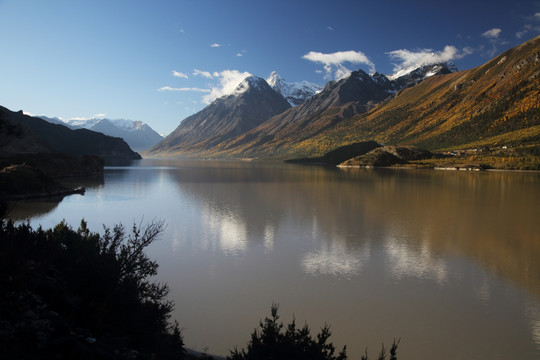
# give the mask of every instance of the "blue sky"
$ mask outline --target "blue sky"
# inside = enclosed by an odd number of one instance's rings
[[[540,34],[540,1],[456,0],[448,2],[403,0],[355,1],[325,0],[265,0],[156,0],[150,1],[128,0],[0,0],[0,104],[12,110],[66,119],[100,117],[142,120],[162,134],[168,134],[186,117],[202,109],[214,98],[224,94],[249,73],[266,79],[274,69],[288,82],[310,81],[323,85],[330,80],[342,77],[352,70],[376,71],[389,75],[407,66],[440,60],[452,60],[461,71],[480,65],[501,52]]]

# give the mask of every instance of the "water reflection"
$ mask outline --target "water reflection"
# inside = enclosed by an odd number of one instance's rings
[[[303,270],[308,274],[315,276],[320,275],[329,275],[341,278],[349,278],[355,275],[359,275],[363,267],[369,261],[370,253],[369,242],[362,249],[356,250],[350,249],[344,239],[335,238],[326,243],[321,245],[319,249],[315,251],[309,252],[303,255],[301,262]]]
[[[537,348],[538,355],[540,356],[540,307],[536,304],[531,303],[526,307],[526,312],[530,321],[531,330],[532,336],[536,344]]]
[[[293,218],[296,227],[304,229],[309,228],[312,236],[323,240],[319,241],[298,260],[308,274],[331,274],[345,277],[359,274],[366,257],[362,249],[369,249],[368,239],[381,239],[388,258],[388,270],[396,280],[408,276],[431,279],[441,283],[448,278],[448,267],[441,254],[466,255],[497,274],[510,279],[540,297],[540,246],[540,224],[537,219],[540,196],[538,189],[539,176],[535,174],[516,174],[496,173],[472,174],[424,171],[375,170],[340,171],[321,168],[302,168],[258,167],[252,164],[235,164],[235,166],[194,168],[172,174],[182,193],[204,206],[203,217],[206,226],[221,244],[219,248],[230,254],[242,253],[252,244],[263,244],[270,251],[274,245],[275,231]]]
[[[209,233],[203,236],[201,245],[208,250],[213,247],[211,243],[215,241],[221,251],[229,255],[240,255],[246,250],[248,243],[247,225],[243,222],[243,218],[232,212],[227,212],[220,209],[216,209],[214,205],[207,203],[203,203],[201,218],[203,228]]]
[[[64,199],[71,197],[79,198],[85,195],[77,194],[72,194],[74,195],[50,197],[51,198],[35,199],[21,200],[8,203],[9,215],[10,218],[15,221],[20,221],[32,218],[39,218],[55,210]],[[65,187],[69,189],[84,187],[90,191],[98,189],[104,185],[104,179],[102,175],[94,176],[80,178],[76,177],[60,179],[59,182]]]
[[[436,256],[430,248],[430,244],[426,241],[423,241],[419,244],[412,246],[406,242],[391,237],[386,239],[384,245],[388,258],[388,264],[389,270],[395,280],[399,280],[407,276],[411,276],[428,280],[433,280],[442,285],[447,280],[448,272],[446,262],[441,258]]]
[[[539,174],[477,173],[353,169],[347,170],[260,163],[220,162],[143,161],[133,168],[113,167],[107,169],[105,184],[89,192],[81,201],[64,201],[53,210],[56,221],[70,215],[76,223],[83,217],[90,221],[112,225],[122,220],[140,219],[141,215],[166,220],[169,225],[164,240],[151,249],[160,264],[160,274],[176,295],[177,315],[186,329],[187,344],[205,341],[213,352],[223,342],[223,355],[232,344],[242,344],[250,329],[265,312],[273,299],[303,314],[311,324],[330,322],[340,343],[354,345],[361,339],[372,348],[378,347],[386,335],[406,338],[408,346],[403,345],[404,358],[470,358],[509,357],[540,352],[540,221],[540,178]],[[352,358],[360,358],[363,346]],[[232,329],[232,318],[239,328]],[[239,337],[228,339],[235,332]]]

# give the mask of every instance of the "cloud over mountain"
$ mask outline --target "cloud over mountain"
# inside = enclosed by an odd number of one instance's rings
[[[209,90],[208,95],[203,96],[202,101],[207,104],[210,104],[215,99],[225,95],[232,94],[238,85],[247,77],[253,75],[248,72],[241,72],[237,70],[224,70],[220,72],[215,72],[211,74],[208,72],[203,72],[199,71],[200,75],[211,79],[215,79],[219,82],[213,85]]]
[[[349,50],[351,51],[341,51],[327,54],[319,52],[312,51],[304,55],[302,58],[314,62],[323,64],[326,72],[326,77],[338,80],[348,76],[352,71],[344,65],[345,63],[369,65],[371,73],[375,72],[375,66],[363,52]]]
[[[208,93],[202,97],[202,102],[208,104],[217,98],[226,95],[232,94],[238,85],[247,77],[253,75],[248,72],[242,72],[238,70],[227,70],[211,72],[197,69],[194,69],[192,74],[195,76],[200,76],[211,80],[207,88],[199,87],[180,87],[164,86],[158,89],[158,91],[198,92]],[[189,78],[186,74],[177,71],[173,71],[173,76],[179,78]]]
[[[471,53],[471,50],[466,48],[461,51],[459,51],[456,47],[447,45],[442,51],[434,51],[430,49],[423,49],[416,51],[412,51],[405,49],[396,50],[386,53],[395,61],[394,66],[394,73],[397,74],[412,68],[416,68],[421,66],[447,62],[462,58]]]

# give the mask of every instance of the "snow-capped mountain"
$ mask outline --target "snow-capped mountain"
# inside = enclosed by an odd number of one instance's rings
[[[422,78],[426,78],[434,75],[450,73],[459,71],[456,66],[453,62],[449,61],[448,62],[418,66],[413,66],[408,68],[402,69],[393,74],[387,76],[388,79],[392,81],[398,80],[400,78],[407,78],[414,77],[418,79]]]
[[[244,79],[235,89],[233,93],[234,96],[237,96],[246,92],[251,89],[255,89],[258,91],[264,91],[264,89],[268,84],[265,83],[264,79],[254,76],[249,76]]]
[[[147,156],[167,156],[172,153],[176,156],[196,157],[204,156],[204,152],[225,140],[244,133],[259,125],[273,116],[283,112],[291,107],[285,98],[271,87],[264,79],[254,76],[249,76],[238,85],[233,93],[216,99],[201,111],[182,120],[176,129],[161,142],[147,152]]]
[[[274,70],[266,81],[270,86],[284,97],[292,106],[296,106],[302,103],[320,91],[325,87],[306,81],[292,83],[288,83]]]
[[[55,124],[62,124],[72,129],[78,129],[82,128],[102,133],[106,135],[123,138],[133,150],[139,152],[151,148],[164,138],[156,132],[144,122],[122,119],[103,119],[99,118],[85,119],[75,119],[61,120],[57,118],[52,118],[41,116],[42,119]]]

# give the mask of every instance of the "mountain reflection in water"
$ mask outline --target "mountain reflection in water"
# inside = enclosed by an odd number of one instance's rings
[[[174,315],[184,329],[186,345],[225,356],[233,345],[243,346],[248,339],[249,332],[268,311],[272,301],[280,302],[283,321],[288,321],[295,314],[298,324],[306,320],[314,330],[326,322],[331,324],[336,346],[347,344],[350,358],[360,358],[366,346],[373,351],[396,337],[402,337],[399,355],[406,359],[500,358],[536,358],[540,352],[540,176],[535,173],[475,173],[377,169],[344,169],[251,162],[154,160],[144,160],[134,166],[107,168],[103,186],[90,188],[84,197],[67,197],[49,213],[31,220],[47,227],[64,219],[76,227],[83,216],[95,232],[105,225],[165,219],[168,227],[162,238],[148,250],[160,265],[158,280],[168,283],[176,305]]]

